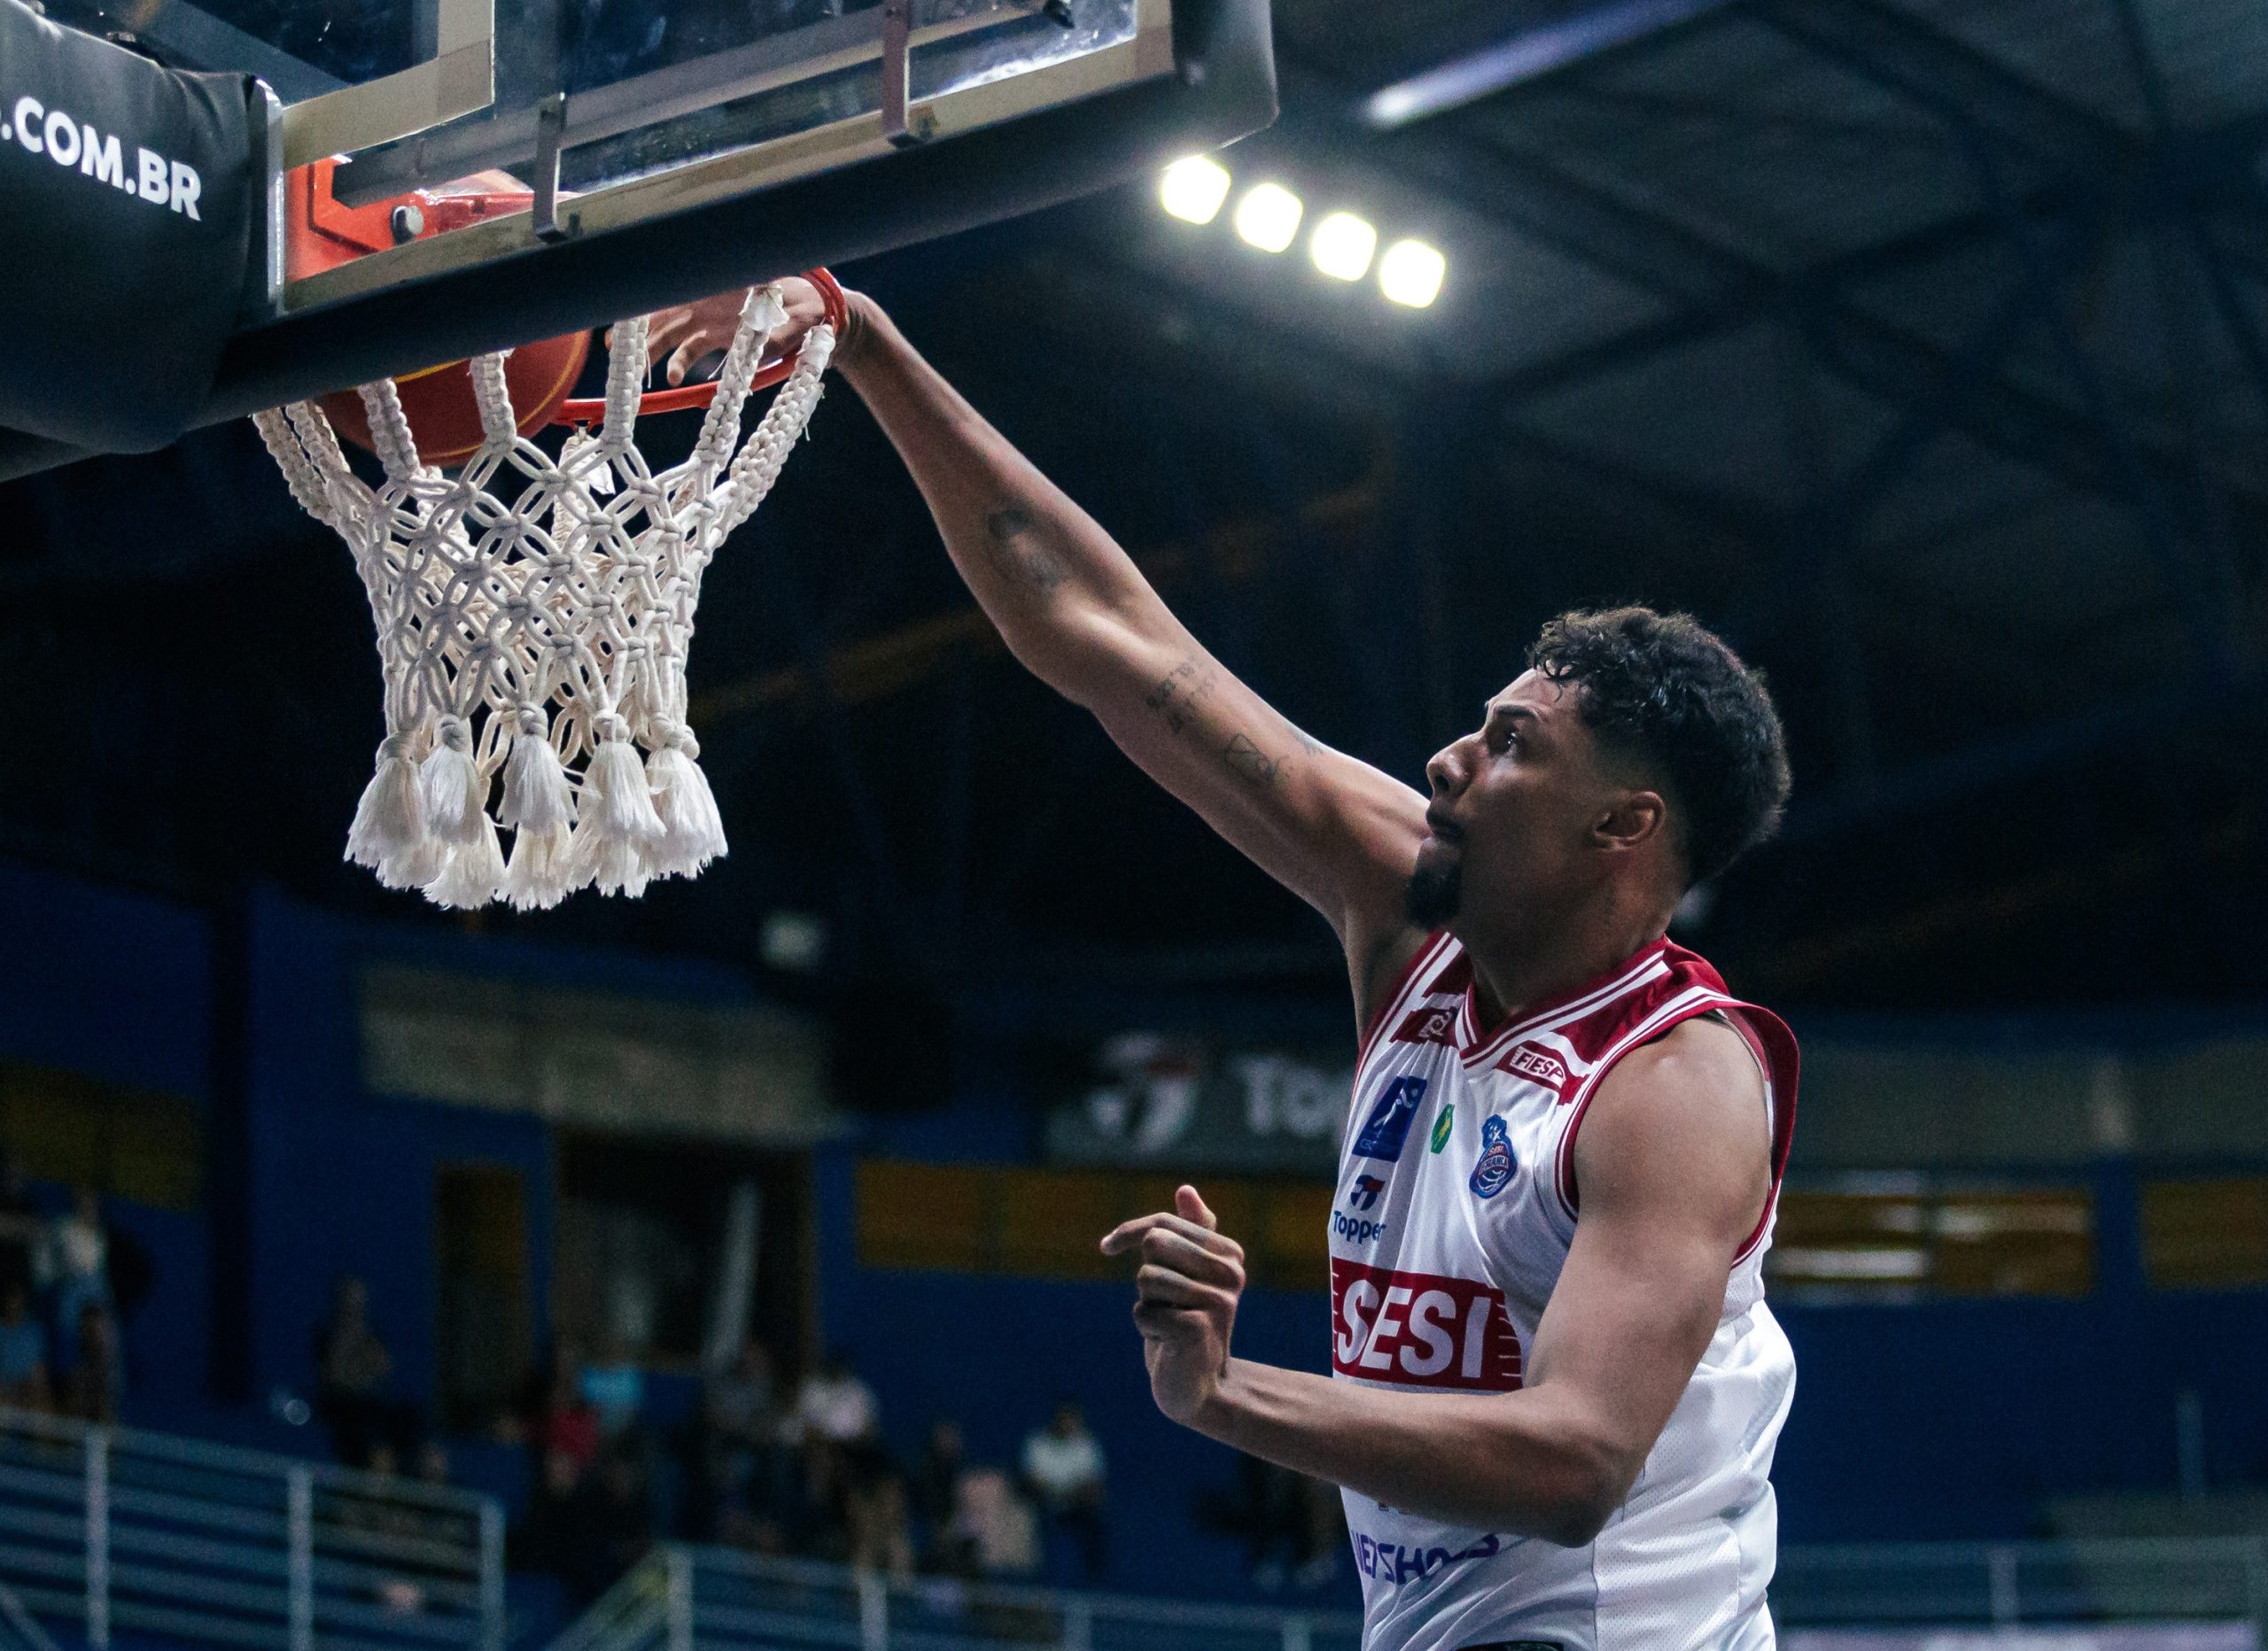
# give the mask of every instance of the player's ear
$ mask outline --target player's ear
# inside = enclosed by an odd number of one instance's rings
[[[1619,852],[1629,852],[1655,839],[1667,829],[1667,802],[1657,790],[1643,789],[1620,793],[1604,812],[1594,827],[1594,839],[1598,847]]]

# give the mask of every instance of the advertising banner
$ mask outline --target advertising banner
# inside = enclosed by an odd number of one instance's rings
[[[1320,1050],[1254,1047],[1185,1035],[1129,1033],[1104,1039],[1086,1054],[1084,1076],[1067,1085],[1049,1108],[1045,1147],[1051,1161],[1065,1165],[1161,1167],[1327,1178],[1332,1174],[1353,1075],[1347,1056]]]

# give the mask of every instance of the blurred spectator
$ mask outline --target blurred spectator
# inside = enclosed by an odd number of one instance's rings
[[[806,1377],[798,1393],[793,1420],[796,1437],[846,1444],[866,1440],[878,1430],[877,1411],[872,1390],[853,1372],[847,1351],[838,1348],[830,1353],[819,1368]]]
[[[1251,1580],[1264,1592],[1278,1591],[1290,1580],[1304,1590],[1325,1586],[1335,1577],[1347,1541],[1342,1501],[1335,1487],[1252,1456],[1239,1456],[1238,1481],[1233,1493],[1211,1499],[1200,1511],[1201,1523],[1244,1542]]]
[[[41,1210],[20,1168],[11,1159],[0,1155],[0,1290],[11,1283],[21,1283],[28,1295],[37,1281],[37,1255],[42,1244],[44,1224]]]
[[[1085,1578],[1091,1583],[1101,1579],[1107,1564],[1107,1530],[1103,1510],[1106,1468],[1102,1449],[1086,1427],[1081,1407],[1075,1400],[1059,1400],[1049,1425],[1027,1436],[1021,1455],[1022,1479],[1048,1522],[1068,1530],[1077,1542]]]
[[[752,1338],[744,1343],[736,1359],[723,1370],[711,1375],[703,1389],[703,1419],[710,1430],[720,1437],[750,1444],[777,1434],[776,1396],[770,1353],[761,1343]]]
[[[478,1515],[434,1498],[415,1503],[418,1532],[429,1542],[460,1549],[478,1544],[480,1539]],[[449,1490],[451,1465],[447,1452],[438,1441],[427,1440],[419,1450],[414,1476],[418,1486],[431,1492]]]
[[[43,1229],[35,1266],[37,1278],[48,1295],[50,1322],[54,1325],[58,1364],[67,1367],[75,1362],[74,1345],[82,1309],[91,1302],[106,1308],[112,1304],[108,1267],[109,1244],[97,1195],[89,1189],[76,1191],[71,1211],[49,1221]]]
[[[418,1577],[406,1574],[396,1544],[427,1535],[423,1511],[396,1493],[400,1479],[399,1453],[392,1440],[381,1438],[369,1443],[364,1469],[375,1484],[339,1491],[330,1516],[352,1549],[353,1532],[378,1539],[354,1554],[363,1566],[383,1570],[369,1585],[371,1598],[389,1614],[406,1616],[423,1609],[427,1587]]]
[[[955,1513],[959,1502],[961,1481],[968,1468],[961,1429],[949,1419],[935,1422],[915,1469],[910,1491],[913,1514],[916,1521],[923,1565],[928,1570],[944,1575],[974,1575],[976,1570],[971,1540],[955,1527]]]
[[[583,1393],[580,1368],[571,1349],[563,1345],[555,1350],[544,1376],[540,1378],[525,1425],[525,1437],[540,1463],[554,1453],[563,1456],[571,1465],[571,1478],[577,1482],[596,1455],[602,1438],[598,1413]]]
[[[418,1430],[415,1408],[388,1399],[384,1391],[392,1371],[392,1356],[368,1321],[368,1288],[359,1277],[346,1276],[338,1280],[330,1316],[315,1334],[315,1354],[318,1373],[316,1409],[330,1430],[338,1459],[353,1467],[369,1467],[375,1447],[384,1444],[397,1462],[405,1442]]]
[[[626,1346],[618,1340],[610,1346],[607,1358],[585,1365],[579,1377],[579,1394],[594,1413],[602,1438],[612,1439],[635,1432],[641,1418],[645,1395],[645,1374]]]
[[[571,1527],[574,1537],[572,1562],[567,1578],[571,1596],[579,1606],[587,1606],[636,1563],[651,1546],[656,1533],[651,1490],[641,1456],[618,1442],[607,1447],[579,1491]]]
[[[449,1483],[450,1461],[446,1448],[437,1441],[427,1441],[419,1453],[416,1477],[421,1484],[435,1488],[447,1488]]]
[[[586,1474],[563,1452],[551,1451],[542,1458],[540,1480],[531,1497],[526,1516],[513,1538],[511,1562],[516,1567],[547,1571],[562,1578],[575,1609],[586,1608],[641,1558],[655,1539],[655,1522],[651,1493],[641,1455],[620,1444],[609,1444]]]
[[[812,1434],[804,1438],[793,1468],[788,1475],[779,1510],[781,1536],[788,1549],[800,1556],[843,1563],[849,1559],[850,1542],[849,1507],[850,1472],[847,1446]]]
[[[28,1282],[10,1278],[0,1288],[0,1405],[20,1409],[45,1410],[51,1399],[48,1336],[44,1326],[29,1312]]]
[[[846,1503],[850,1563],[856,1568],[895,1579],[909,1579],[914,1571],[914,1553],[905,1482],[900,1473],[885,1461],[876,1458],[849,1488]]]
[[[778,1523],[779,1506],[790,1464],[787,1458],[769,1353],[751,1338],[731,1366],[711,1376],[703,1393],[701,1442],[696,1466],[705,1535],[764,1551],[776,1550],[785,1540]]]
[[[979,1468],[965,1471],[959,1483],[951,1533],[957,1542],[963,1543],[976,1575],[988,1577],[1028,1577],[1039,1568],[1037,1522],[1007,1476],[998,1469]]]
[[[60,1407],[63,1413],[93,1423],[107,1425],[116,1422],[123,1380],[115,1316],[102,1303],[89,1300],[81,1306],[74,1343],[74,1357],[60,1380]]]
[[[563,1451],[550,1450],[539,1454],[540,1473],[521,1525],[511,1534],[509,1561],[512,1569],[546,1572],[565,1577],[571,1570],[579,1539],[576,1530],[577,1494],[582,1482],[585,1465]]]

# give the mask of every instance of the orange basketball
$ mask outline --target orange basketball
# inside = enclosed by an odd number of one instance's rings
[[[468,362],[461,360],[398,376],[398,392],[421,458],[429,465],[450,469],[465,463],[482,444],[482,431]],[[548,423],[571,392],[589,353],[590,333],[579,332],[522,345],[505,357],[505,374],[519,431],[525,436]],[[320,404],[341,437],[367,450],[374,450],[369,422],[359,393],[351,390],[322,397]]]

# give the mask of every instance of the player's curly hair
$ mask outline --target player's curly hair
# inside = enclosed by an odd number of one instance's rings
[[[1720,638],[1684,613],[1665,614],[1636,606],[1595,611],[1570,611],[1547,622],[1527,652],[1527,664],[1554,682],[1575,686],[1583,720],[1606,748],[1637,759],[1665,786],[1674,820],[1682,815],[1682,841],[1692,881],[1712,879],[1775,830],[1791,785],[1781,723],[1760,673],[1747,667]]]

